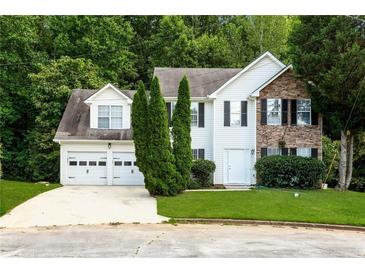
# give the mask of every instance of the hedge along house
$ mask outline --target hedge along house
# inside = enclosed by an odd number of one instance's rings
[[[286,66],[267,51],[243,69],[219,68],[155,68],[154,75],[159,78],[162,92],[165,99],[170,122],[176,102],[179,82],[185,74],[189,79],[191,98],[191,124],[192,150],[194,159],[206,159],[214,161],[216,165],[216,171],[214,175],[214,183],[228,185],[250,185],[256,182],[254,168],[255,160],[263,155],[280,154],[284,155],[293,154],[309,157],[321,157],[321,118],[312,111],[309,96],[303,84],[294,78],[291,66]],[[98,90],[73,90],[54,139],[61,146],[61,183],[67,185],[144,185],[143,175],[135,164],[135,160],[132,130],[130,124],[131,105],[135,91],[123,91],[110,84]]]

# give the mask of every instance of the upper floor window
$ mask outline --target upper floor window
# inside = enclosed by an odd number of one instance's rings
[[[267,99],[267,124],[270,125],[280,125],[281,123],[281,100],[279,99]]]
[[[239,101],[232,101],[231,103],[230,120],[230,125],[233,126],[240,126],[241,124],[241,102]]]
[[[198,126],[198,114],[199,116],[198,102],[191,102],[191,126],[196,127]]]
[[[311,100],[309,99],[298,99],[297,102],[297,124],[300,125],[310,125],[311,123]]]
[[[98,128],[107,129],[121,129],[122,127],[122,116],[123,108],[122,106],[108,105],[99,105],[98,108]]]

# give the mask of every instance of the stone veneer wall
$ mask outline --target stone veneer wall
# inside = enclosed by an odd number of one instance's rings
[[[304,83],[295,78],[292,71],[288,70],[263,89],[260,93],[260,95],[257,99],[257,111],[256,115],[257,121],[257,148],[256,146],[257,159],[259,159],[261,155],[261,147],[270,147],[277,148],[279,140],[284,139],[287,148],[300,147],[318,148],[318,158],[321,159],[322,157],[321,132],[322,134],[322,118],[319,114],[318,121],[318,125],[291,125],[291,115],[290,111],[291,107],[290,101],[288,101],[288,126],[274,125],[261,125],[260,120],[260,99],[267,98],[294,99],[309,98],[309,94],[306,90]]]

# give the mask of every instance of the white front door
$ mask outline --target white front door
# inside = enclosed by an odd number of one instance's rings
[[[237,184],[241,185],[246,184],[250,184],[251,164],[251,158],[249,149],[226,149],[225,152],[225,165],[224,169],[225,177],[224,175],[225,180],[225,184]]]
[[[113,185],[144,185],[144,178],[142,173],[141,173],[136,165],[136,159],[134,153],[126,152],[114,152],[113,155]]]
[[[68,152],[67,167],[67,178],[68,184],[75,185],[107,185],[107,154],[104,152]]]

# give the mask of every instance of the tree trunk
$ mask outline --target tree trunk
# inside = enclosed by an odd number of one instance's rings
[[[350,135],[347,135],[347,162],[346,179],[346,183],[345,187],[346,191],[348,189],[351,182],[352,177],[353,163],[353,149],[354,137],[352,134],[348,134]]]
[[[344,131],[341,131],[341,141],[340,154],[339,173],[339,181],[337,186],[336,187],[338,190],[343,191],[346,189],[346,180],[347,154],[347,137]]]

